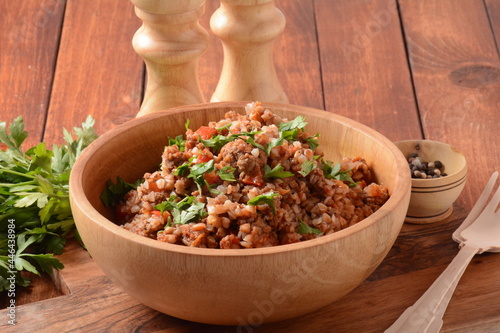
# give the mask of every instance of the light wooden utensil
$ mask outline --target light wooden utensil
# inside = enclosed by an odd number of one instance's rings
[[[403,332],[408,333],[430,333],[439,332],[443,324],[443,316],[455,289],[463,273],[473,257],[484,252],[500,252],[500,210],[496,212],[500,199],[500,186],[487,206],[486,204],[498,177],[498,172],[494,172],[471,212],[461,225],[454,233],[452,238],[460,244],[460,251],[446,269],[417,302],[406,310],[390,328],[384,332],[389,333]]]
[[[132,41],[134,49],[144,60],[147,70],[147,79],[144,99],[137,117],[181,105],[204,103],[205,100],[200,88],[198,76],[198,67],[199,59],[208,47],[208,32],[200,25],[198,19],[205,11],[205,0],[161,0],[157,1],[145,0],[131,0],[135,7],[136,14],[144,23],[134,36]]]
[[[410,178],[404,158],[392,142],[376,131],[354,121],[325,111],[300,106],[266,103],[262,105],[288,120],[300,115],[306,117],[308,133],[320,133],[319,142],[328,160],[339,161],[345,156],[363,156],[368,162],[377,180],[389,188],[390,198],[380,209],[359,223],[329,235],[304,242],[273,247],[238,250],[203,249],[164,243],[132,233],[115,224],[113,211],[105,208],[99,197],[109,178],[115,180],[118,175],[127,182],[132,182],[157,169],[169,137],[174,137],[186,131],[184,125],[189,118],[191,130],[221,118],[230,110],[244,114],[246,103],[215,103],[180,107],[131,120],[103,134],[84,151],[72,170],[70,182],[70,195],[73,214],[81,237],[92,257],[110,279],[130,295],[158,311],[187,320],[213,324],[242,325],[255,322],[256,318],[260,323],[282,320],[317,310],[344,296],[363,282],[378,266],[388,253],[401,230],[410,197]]]
[[[133,37],[132,43],[135,50],[145,61],[147,72],[147,79],[144,99],[137,117],[178,106],[204,103],[205,99],[200,87],[198,73],[199,60],[208,48],[209,34],[199,23],[199,19],[205,10],[205,0],[131,0],[135,7],[136,15],[142,20],[143,24]],[[284,31],[286,20],[283,14],[275,5],[275,0],[221,0],[219,8],[213,13],[210,23],[211,30],[222,42],[224,53],[223,66],[217,87],[211,98],[211,102],[226,101],[254,101],[288,103],[288,99],[278,79],[274,64],[273,52],[275,39]]]
[[[221,0],[220,6],[211,17],[210,26],[215,35],[219,37],[223,45],[224,55],[223,69],[216,89],[211,98],[211,102],[228,101],[254,101],[288,103],[288,98],[283,90],[276,73],[273,56],[274,40],[284,31],[286,20],[280,9],[276,8],[274,0]]]

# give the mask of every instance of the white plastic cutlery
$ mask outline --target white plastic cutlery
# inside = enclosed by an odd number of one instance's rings
[[[500,252],[500,211],[495,211],[500,201],[500,186],[487,206],[488,199],[498,178],[498,172],[494,172],[475,205],[468,216],[453,234],[452,238],[460,244],[460,251],[446,269],[416,303],[405,311],[392,326],[384,332],[389,333],[398,332],[413,333],[426,333],[439,332],[443,324],[442,319],[457,284],[474,255],[486,252]]]

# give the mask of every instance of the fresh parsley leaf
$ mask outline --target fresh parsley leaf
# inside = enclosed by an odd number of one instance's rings
[[[299,115],[294,119],[288,122],[280,122],[278,127],[280,131],[292,131],[296,129],[304,129],[307,124],[307,122],[305,122],[305,118],[303,116]]]
[[[107,182],[106,187],[102,193],[101,192],[100,198],[103,203],[105,207],[110,207],[117,206],[123,198],[125,194],[134,189],[136,189],[138,184],[133,184],[125,182],[121,177],[116,177],[116,183],[114,183],[109,179]]]
[[[217,171],[217,174],[221,180],[228,181],[236,181],[234,174],[235,169],[229,165],[228,165],[226,166],[225,166],[221,169]]]
[[[24,123],[23,119],[20,115],[10,124],[9,128],[10,134],[7,133],[7,129],[6,122],[0,122],[0,142],[6,145],[8,149],[12,152],[23,154],[20,148],[21,145],[28,136],[28,132],[24,130]]]
[[[202,192],[204,186],[208,184],[204,177],[204,174],[208,172],[212,172],[214,169],[214,161],[213,159],[208,162],[204,163],[199,163],[192,165],[189,175],[186,177],[191,178],[192,178],[196,184],[200,193]]]
[[[170,146],[177,145],[180,151],[185,151],[185,143],[186,141],[184,140],[182,135],[179,135],[174,138],[169,137],[168,140],[168,145]]]
[[[176,197],[175,195],[171,195],[168,200],[164,201],[161,203],[154,206],[155,209],[160,211],[163,214],[164,211],[169,211],[177,207],[177,203],[175,201]]]
[[[198,202],[194,196],[187,196],[179,202],[175,202],[176,196],[174,195],[167,200],[155,206],[155,210],[156,209],[160,210],[163,214],[164,211],[168,211],[172,214],[174,224],[184,224],[197,221],[207,215],[207,212],[203,209],[205,208],[205,204],[201,202]],[[169,220],[167,224],[170,224]]]
[[[213,159],[208,162],[202,163],[198,163],[191,166],[190,174],[187,178],[194,178],[199,176],[203,176],[205,173],[213,171],[214,167],[214,161]]]
[[[252,132],[244,132],[237,134],[233,134],[226,136],[220,134],[213,137],[209,139],[198,139],[203,143],[205,147],[211,148],[216,152],[221,150],[223,146],[230,142],[234,141],[239,138],[243,139],[247,142],[265,151],[265,148],[261,145],[255,142],[254,137],[257,134],[261,131],[254,131]]]
[[[245,141],[250,144],[257,148],[258,148],[266,152],[267,154],[267,149],[262,145],[256,142],[254,138],[255,137],[249,136]]]
[[[232,124],[233,123],[229,123],[225,125],[215,129],[218,130],[216,131],[220,132],[224,130],[229,128]]]
[[[321,235],[324,233],[319,230],[319,229],[311,227],[305,223],[301,221],[298,228],[297,232],[301,234],[312,234]]]
[[[205,139],[200,139],[200,140],[204,145],[205,147],[209,148],[213,148],[214,151],[220,151],[221,148],[226,144],[232,141],[237,137],[232,135],[228,136],[224,136],[219,134],[209,139],[203,140]]]
[[[265,150],[267,155],[269,156],[271,152],[271,150],[275,147],[282,145],[284,140],[282,136],[280,134],[280,137],[273,139],[267,146]]]
[[[308,138],[305,140],[308,144],[310,148],[310,149],[314,151],[319,145],[318,141],[319,135],[320,134],[317,134],[313,136]]]
[[[26,151],[26,155],[28,155],[31,159],[31,165],[30,169],[33,170],[37,167],[39,167],[48,173],[52,175],[52,159],[54,155],[52,151],[48,150],[43,142]]]
[[[186,162],[181,165],[177,167],[173,173],[175,175],[181,176],[185,176],[188,174],[192,163],[190,162]]]
[[[184,224],[197,221],[208,214],[204,210],[205,204],[197,201],[196,201],[186,209],[182,210],[176,208],[172,211],[172,215],[174,219],[174,224]]]
[[[188,129],[189,131],[190,120],[191,119],[187,119],[184,126],[187,132]]]
[[[42,272],[51,273],[53,269],[61,270],[65,267],[59,259],[54,257],[52,253],[42,254],[28,254],[26,253],[22,255],[24,262],[24,266],[28,262],[28,258],[31,262],[35,262],[40,268]],[[36,269],[33,273],[40,275]],[[31,265],[32,269],[35,266]]]
[[[276,165],[272,170],[266,163],[264,167],[265,175],[264,173],[264,178],[282,178],[291,177],[295,175],[293,173],[288,171],[284,171],[284,167],[280,164]]]
[[[304,177],[305,177],[313,171],[316,167],[315,163],[314,165],[314,160],[309,160],[311,161],[307,161],[301,164],[301,171],[299,171],[299,175],[300,174]]]
[[[356,186],[357,183],[355,182],[349,174],[350,170],[345,171],[341,171],[341,163],[338,163],[332,166],[332,162],[328,161],[323,161],[323,171],[326,178],[331,179],[335,179],[340,181],[347,182],[350,187]]]
[[[293,129],[295,130],[285,131],[281,131],[280,133],[284,140],[292,141],[296,139],[298,133],[298,129]]]
[[[0,238],[0,292],[4,287],[9,270],[16,268],[15,281],[18,286],[28,286],[31,280],[21,277],[23,272],[27,271],[37,274],[63,268],[62,263],[52,255],[62,253],[67,235],[76,231],[69,202],[69,177],[72,166],[80,154],[97,136],[93,127],[95,121],[90,115],[79,127],[73,128],[73,133],[63,128],[64,145],[53,145],[52,151],[42,142],[24,151],[21,146],[28,136],[28,132],[24,130],[24,122],[22,117],[16,118],[9,126],[4,122],[0,122],[0,145],[7,148],[0,151],[0,227],[4,233],[10,220],[15,222],[16,245],[15,267],[10,266],[9,257],[4,255],[7,251],[7,242]]]
[[[271,207],[274,214],[276,214],[276,210],[274,204],[274,198],[279,195],[279,193],[269,192],[264,194],[256,196],[248,201],[247,204],[254,206],[266,204]]]

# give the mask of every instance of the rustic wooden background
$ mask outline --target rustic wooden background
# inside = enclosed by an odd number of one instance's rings
[[[275,0],[287,19],[286,29],[275,44],[275,61],[278,75],[291,103],[319,108],[349,117],[376,129],[393,141],[405,139],[424,138],[449,142],[466,155],[470,168],[467,185],[448,220],[428,226],[405,225],[393,249],[381,266],[367,281],[341,301],[312,314],[288,322],[265,325],[254,330],[261,332],[307,331],[312,332],[381,332],[391,324],[405,308],[415,301],[449,263],[458,250],[450,235],[470,209],[492,172],[499,169],[500,155],[498,134],[500,129],[500,0]],[[142,59],[132,50],[131,39],[141,23],[134,14],[132,4],[125,0],[18,0],[0,2],[0,100],[2,104],[1,121],[10,121],[20,115],[24,116],[30,135],[27,144],[62,142],[61,129],[79,125],[90,113],[96,120],[96,130],[101,133],[135,117],[140,105],[145,83],[145,71]],[[29,303],[18,309],[19,331],[120,330],[131,327],[140,331],[211,332],[235,331],[233,329],[193,324],[154,312],[132,300],[115,288],[76,244],[70,244],[62,258],[67,268],[58,277],[64,280],[58,288],[46,277],[35,279],[34,288],[18,294],[18,304]],[[488,254],[476,257],[462,279],[445,316],[444,332],[498,332],[500,325],[500,256]],[[200,80],[207,101],[216,87],[222,64],[222,47],[212,34],[210,47],[200,60]],[[208,0],[201,24],[209,31],[208,21],[219,2]]]

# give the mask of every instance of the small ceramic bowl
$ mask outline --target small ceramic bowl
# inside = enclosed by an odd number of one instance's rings
[[[454,203],[461,193],[466,183],[467,169],[466,157],[460,152],[448,144],[440,142],[428,140],[407,140],[394,143],[403,153],[408,160],[413,153],[418,154],[422,161],[427,162],[441,161],[444,167],[445,176],[437,178],[424,179],[412,178],[412,186],[410,203],[405,222],[418,224],[431,223],[443,220],[450,216],[452,212]]]

